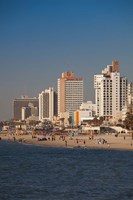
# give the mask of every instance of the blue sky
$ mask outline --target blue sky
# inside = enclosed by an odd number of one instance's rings
[[[94,96],[93,81],[94,74],[99,74],[104,67],[112,62],[113,59],[119,60],[120,64],[120,71],[122,76],[127,76],[130,83],[133,79],[133,0],[0,0],[0,85],[0,120],[6,120],[12,118],[12,101],[17,97],[21,97],[21,95],[27,95],[30,97],[38,96],[41,91],[51,87],[57,88],[57,80],[63,71],[71,71],[75,72],[75,75],[84,79],[84,100],[93,100]]]

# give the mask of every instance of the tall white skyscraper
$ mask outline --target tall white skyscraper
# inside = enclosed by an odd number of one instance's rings
[[[40,121],[44,121],[45,119],[52,120],[54,115],[54,89],[52,88],[48,88],[50,89],[46,89],[45,91],[41,91],[43,92],[39,94],[39,119]]]
[[[62,73],[62,75],[58,80],[58,115],[60,115],[60,113],[67,112],[69,112],[70,117],[71,116],[73,111],[75,111],[80,108],[79,107],[83,101],[83,79],[81,78],[77,78],[75,77],[73,72],[66,72]]]
[[[94,81],[95,95],[96,111],[96,115],[105,117],[106,119],[117,116],[117,115],[120,111],[126,105],[127,99],[127,78],[125,77],[120,77],[119,69],[119,65],[118,61],[112,61],[112,65],[107,65],[107,66],[102,72],[102,74],[98,75],[94,75]]]

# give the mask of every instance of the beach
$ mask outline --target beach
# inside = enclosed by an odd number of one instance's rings
[[[92,136],[88,135],[82,135],[71,137],[72,136],[60,135],[50,135],[48,134],[44,136],[45,135],[33,135],[29,134],[21,135],[13,135],[6,133],[8,134],[1,134],[0,136],[2,140],[6,140],[24,143],[36,145],[46,146],[53,147],[58,147],[77,148],[91,148],[100,149],[98,148],[110,149],[129,150],[133,150],[133,141],[131,135],[124,135],[117,136],[114,134],[101,134]]]

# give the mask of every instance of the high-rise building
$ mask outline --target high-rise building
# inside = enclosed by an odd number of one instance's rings
[[[53,88],[48,88],[50,89],[46,89],[45,91],[41,91],[43,92],[39,94],[39,119],[40,121],[44,121],[45,119],[52,120],[55,114],[56,116],[57,112],[57,94],[55,93]]]
[[[98,75],[94,75],[94,81],[95,95],[96,111],[96,115],[99,116],[103,116],[107,119],[108,118],[115,117],[122,109],[126,104],[127,102],[127,78],[125,77],[120,77],[119,69],[119,65],[118,61],[112,61],[112,65],[107,65],[107,66],[102,72],[102,74]]]
[[[129,113],[133,114],[133,82],[132,82],[128,84],[128,92],[127,90],[128,97],[127,104],[123,110],[123,114],[125,110],[125,114],[123,118],[124,120],[127,114],[128,113]]]
[[[24,109],[21,108],[26,107],[30,107],[31,103],[32,105],[32,106],[36,108],[37,112],[36,110],[36,115],[38,114],[39,102],[38,98],[34,97],[36,98],[30,98],[26,96],[22,96],[21,98],[16,98],[13,102],[13,118],[16,120],[21,120],[22,118],[22,109],[24,113]]]
[[[71,116],[73,111],[75,111],[80,108],[79,107],[83,101],[83,80],[84,79],[75,77],[74,73],[72,72],[64,72],[60,78],[58,80],[58,115],[59,117],[60,113],[67,112],[69,112],[69,116]]]
[[[132,104],[131,103],[133,104],[133,82],[132,82],[128,84],[128,104]]]

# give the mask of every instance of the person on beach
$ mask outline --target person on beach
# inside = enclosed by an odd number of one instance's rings
[[[67,141],[65,139],[65,145],[67,148]]]

